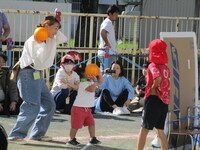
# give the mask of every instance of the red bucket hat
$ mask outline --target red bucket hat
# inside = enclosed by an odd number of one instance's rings
[[[166,51],[167,45],[164,41],[159,39],[154,39],[156,40],[151,41],[148,48],[146,49],[150,51],[149,57],[149,61],[154,63],[157,64],[167,64],[168,62],[168,57]]]
[[[70,60],[74,63],[75,62],[73,57],[71,55],[67,54],[64,56],[63,57],[61,60],[61,65],[65,63],[66,60]]]

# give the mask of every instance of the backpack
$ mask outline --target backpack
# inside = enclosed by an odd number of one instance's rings
[[[5,131],[4,127],[0,124],[0,150],[7,150],[8,144],[6,131]]]

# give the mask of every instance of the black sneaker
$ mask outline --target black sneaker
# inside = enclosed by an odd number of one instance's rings
[[[93,145],[97,145],[102,143],[98,140],[97,139],[96,137],[93,137],[89,142],[88,144]]]
[[[70,140],[66,143],[67,145],[76,146],[81,144],[75,139],[77,138],[74,138]]]

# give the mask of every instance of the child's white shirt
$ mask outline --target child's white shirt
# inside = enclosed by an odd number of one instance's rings
[[[86,82],[80,82],[77,96],[76,97],[75,101],[73,105],[73,106],[84,107],[94,107],[95,93],[96,92],[92,92],[86,91],[86,88],[92,84],[92,82],[88,81],[84,81]]]
[[[67,84],[61,82],[61,79],[66,79],[67,82],[73,84],[74,84],[78,81],[79,83],[80,79],[79,75],[75,72],[73,70],[71,75],[67,75],[64,69],[63,68],[62,66],[57,72],[53,85],[51,91],[52,94],[54,94],[59,90],[68,88]]]

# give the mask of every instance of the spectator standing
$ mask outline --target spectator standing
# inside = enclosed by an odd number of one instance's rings
[[[168,61],[168,57],[166,52],[167,44],[163,41],[159,39],[154,39],[156,40],[151,41],[148,49],[150,52],[149,56],[149,60],[152,64],[149,64],[147,72],[146,81],[147,82],[145,92],[145,97],[144,95],[145,101],[144,108],[142,116],[142,123],[137,144],[137,150],[143,150],[149,130],[153,130],[154,127],[155,129],[160,141],[162,150],[168,150],[168,145],[167,138],[164,132],[164,128],[166,116],[168,111],[168,105],[170,101],[170,70],[167,66]]]
[[[42,22],[37,25],[37,27],[43,27],[47,30],[48,34],[48,38],[43,42],[37,41],[33,35],[25,42],[20,60],[20,70],[18,75],[17,84],[19,89],[20,95],[23,100],[23,102],[20,108],[20,112],[18,116],[17,121],[15,125],[11,131],[9,137],[8,135],[9,142],[21,144],[26,144],[26,141],[24,139],[27,135],[29,128],[33,125],[32,129],[30,133],[30,139],[35,140],[51,140],[51,138],[45,135],[49,126],[50,122],[55,111],[55,103],[53,97],[48,88],[42,75],[42,70],[52,66],[56,52],[56,45],[67,41],[67,39],[62,32],[59,31],[61,25],[59,21],[53,16],[47,16]]]
[[[4,12],[0,12],[0,53],[2,50],[2,42],[6,40],[6,39],[10,33],[10,28],[6,15],[5,16]]]
[[[113,24],[118,18],[119,13],[119,9],[118,6],[114,5],[111,5],[107,10],[107,15],[108,15],[106,19],[102,22],[100,29],[100,43],[99,48],[104,48],[102,47],[108,46],[110,49],[115,50],[116,48],[116,37],[115,33],[114,24]],[[102,72],[108,67],[109,67],[111,63],[115,60],[116,60],[116,57],[114,56],[112,56],[108,58],[107,57],[108,61],[107,66],[104,66],[105,59],[104,58],[105,51],[101,50],[98,51],[100,66],[100,68]],[[109,50],[108,53],[111,54],[116,54],[113,51]]]

